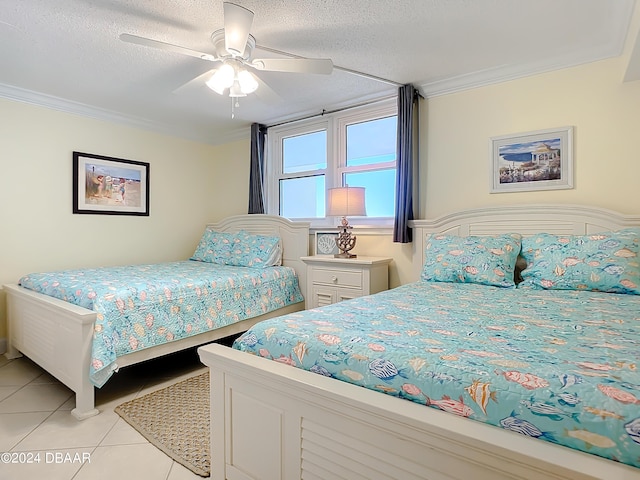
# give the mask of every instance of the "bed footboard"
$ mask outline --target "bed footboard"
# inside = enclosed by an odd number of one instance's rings
[[[208,345],[198,349],[202,362],[210,367],[211,391],[211,479],[318,479],[335,478],[418,479],[459,480],[471,478],[482,480],[530,479],[569,480],[606,479],[617,480],[638,478],[638,469],[462,418],[427,407],[257,357],[219,345]]]
[[[80,421],[99,413],[95,406],[95,388],[89,377],[93,332],[96,313],[78,306],[14,285],[4,285],[7,297],[8,345],[7,358],[16,358],[24,354],[72,390],[76,397],[76,406],[70,413]],[[194,347],[245,331],[259,321],[270,317],[294,312],[304,308],[304,302],[300,302],[260,316],[251,318],[193,336],[133,352],[118,358],[118,367],[125,367],[175,352]]]
[[[5,285],[7,300],[8,338],[8,358],[14,358],[21,353],[28,357],[76,393],[76,407],[71,412],[77,419],[83,419],[99,413],[95,406],[94,386],[89,382],[89,369],[91,354],[91,341],[96,314],[86,309],[24,289],[16,285]]]

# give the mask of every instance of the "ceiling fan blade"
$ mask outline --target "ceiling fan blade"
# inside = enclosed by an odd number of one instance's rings
[[[123,33],[118,37],[125,42],[149,47],[180,54],[186,55],[205,60],[212,61],[217,61],[220,59],[212,54],[200,52],[176,45],[135,35]]]
[[[172,93],[179,95],[187,94],[202,87],[206,85],[206,83],[211,77],[215,71],[215,69],[211,69],[198,76],[187,82],[173,91]]]
[[[233,56],[242,56],[244,52],[250,32],[253,20],[254,13],[244,7],[225,1],[223,5],[224,12],[225,49]]]
[[[264,103],[273,105],[283,101],[282,97],[272,89],[269,85],[256,75],[257,80],[259,85],[258,89],[253,94]]]
[[[268,58],[266,59],[256,59],[252,61],[251,65],[258,70],[267,71],[289,72],[298,73],[331,74],[333,69],[333,62],[329,59],[315,59],[299,58],[277,59]]]

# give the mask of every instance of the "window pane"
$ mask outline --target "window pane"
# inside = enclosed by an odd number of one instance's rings
[[[375,120],[353,124],[347,126],[347,167],[383,163],[391,161],[395,161],[396,155],[397,121],[397,116],[393,116]]]
[[[327,165],[327,156],[326,152],[327,140],[327,136],[326,131],[319,131],[313,133],[290,137],[283,139],[283,173],[294,173],[313,170],[325,169]]]
[[[325,175],[312,176],[290,179],[280,180],[280,215],[290,219],[295,218],[321,218],[325,216]]]
[[[344,183],[351,187],[365,187],[365,203],[367,216],[374,217],[393,217],[395,208],[395,169],[386,169],[374,171],[355,173],[348,173],[344,175]]]

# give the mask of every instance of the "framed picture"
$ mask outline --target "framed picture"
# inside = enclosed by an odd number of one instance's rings
[[[135,161],[78,152],[73,152],[73,214],[97,214],[149,216],[149,164]]]
[[[338,254],[339,250],[337,244],[338,232],[319,232],[319,231],[315,233],[315,255],[331,255]]]
[[[573,127],[562,128],[535,131],[511,135],[498,136],[490,138],[491,184],[491,193],[562,189],[573,189]]]

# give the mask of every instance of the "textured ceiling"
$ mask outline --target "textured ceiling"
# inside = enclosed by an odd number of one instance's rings
[[[0,96],[36,103],[64,110],[123,122],[216,144],[245,136],[251,122],[275,123],[395,94],[397,86],[335,69],[331,76],[267,72],[259,73],[265,84],[256,93],[242,99],[232,120],[230,98],[217,95],[199,81],[179,88],[215,66],[211,62],[119,41],[120,33],[135,34],[205,52],[215,52],[209,38],[212,32],[223,27],[222,0],[0,0]],[[258,44],[304,57],[332,59],[335,65],[387,79],[398,84],[414,83],[428,96],[620,55],[635,5],[635,0],[234,0],[255,13],[252,32]],[[274,56],[256,48],[253,57]]]

